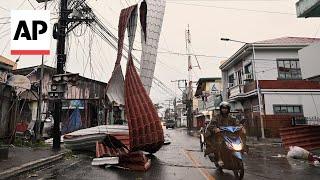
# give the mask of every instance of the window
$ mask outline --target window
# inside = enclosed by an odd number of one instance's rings
[[[243,72],[244,71],[240,70],[236,72],[237,76],[237,85],[239,85],[243,84],[243,81],[242,76]]]
[[[251,74],[252,72],[252,64],[250,63],[244,67],[245,74]]]
[[[303,112],[302,105],[274,105],[274,113],[277,114],[303,114]]]
[[[228,79],[229,87],[235,86],[234,85],[234,80],[235,82],[234,74],[230,74],[232,75],[229,75]]]
[[[278,78],[281,79],[302,79],[301,75],[301,71],[299,63],[299,60],[295,59],[279,59],[277,60],[278,72]]]

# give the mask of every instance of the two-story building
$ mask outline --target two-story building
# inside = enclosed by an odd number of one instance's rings
[[[194,104],[194,110],[196,107],[196,113],[194,116],[194,127],[199,127],[203,126],[204,121],[207,120],[211,120],[215,112],[218,108],[221,101],[221,93],[222,87],[221,78],[219,77],[214,77],[212,78],[200,78],[197,83],[197,88],[194,97],[193,101],[196,106]]]
[[[320,109],[320,85],[318,82],[303,80],[301,69],[301,63],[299,59],[298,51],[303,48],[315,42],[319,42],[320,39],[313,38],[291,37],[285,37],[276,39],[266,40],[244,45],[234,54],[220,66],[222,72],[223,90],[223,99],[230,102],[234,110],[244,111],[244,115],[247,120],[249,135],[257,135],[261,134],[263,129],[266,137],[279,137],[279,128],[290,126],[292,117],[300,116],[309,117],[319,116]],[[319,63],[313,65],[319,67]],[[259,94],[261,98],[259,102]]]

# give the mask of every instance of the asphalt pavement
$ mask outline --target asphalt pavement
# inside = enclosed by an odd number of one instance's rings
[[[73,155],[58,163],[16,178],[14,179],[98,179],[122,180],[127,179],[141,180],[139,179],[166,180],[176,179],[191,180],[213,179],[224,180],[234,179],[232,171],[224,170],[224,174],[218,174],[214,166],[207,157],[203,157],[203,152],[200,151],[199,140],[197,137],[189,136],[185,129],[169,129],[164,131],[169,135],[172,140],[171,144],[165,146],[151,157],[152,163],[151,168],[146,172],[139,172],[129,171],[113,167],[108,167],[104,168],[91,166],[91,161],[93,156],[81,154]],[[244,165],[245,163],[245,174],[244,179],[254,180],[277,179],[299,179],[318,180],[320,176],[320,167],[315,167],[303,161],[293,160],[285,158],[285,151],[277,144],[256,143],[251,146],[249,154],[245,156]]]

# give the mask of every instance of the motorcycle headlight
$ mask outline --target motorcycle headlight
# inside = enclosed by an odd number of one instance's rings
[[[236,151],[241,151],[243,149],[242,144],[233,144],[233,149]]]

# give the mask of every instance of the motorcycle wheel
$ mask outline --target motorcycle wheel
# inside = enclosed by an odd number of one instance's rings
[[[234,176],[235,176],[237,180],[242,180],[244,176],[244,169],[243,162],[241,162],[240,165],[240,169],[236,170],[233,170],[234,174]]]

